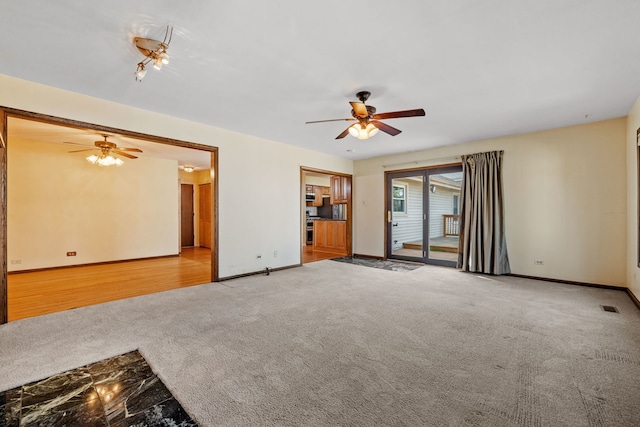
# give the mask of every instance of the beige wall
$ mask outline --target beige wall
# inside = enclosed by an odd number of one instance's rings
[[[627,262],[627,276],[628,286],[632,291],[636,297],[640,299],[640,268],[638,268],[638,220],[640,213],[638,210],[638,176],[637,153],[637,145],[636,133],[640,125],[640,97],[638,99],[629,113],[627,120],[627,186],[628,190],[627,197]]]
[[[68,153],[70,146],[12,139],[8,147],[8,245],[9,271],[23,270],[177,254],[178,219],[177,162],[171,160],[143,158],[128,160],[121,167],[102,167],[90,164],[85,159],[88,153]],[[78,256],[68,257],[65,253],[75,251]]]
[[[323,177],[306,175],[308,176],[305,176],[305,184],[310,185],[329,187],[330,187],[330,176],[328,175]]]
[[[230,276],[300,263],[302,219],[301,210],[300,166],[349,174],[353,172],[353,161],[194,122],[98,99],[6,76],[0,74],[0,105],[30,111],[154,135],[219,147],[219,247],[220,277]]]
[[[455,156],[490,150],[504,150],[504,182],[507,243],[512,270],[516,274],[609,285],[626,286],[627,181],[626,170],[626,117],[606,121],[445,147],[418,152],[358,161],[354,165],[354,189],[355,253],[378,256],[384,255],[384,171],[456,162]],[[545,265],[534,265],[534,259],[542,260]]]

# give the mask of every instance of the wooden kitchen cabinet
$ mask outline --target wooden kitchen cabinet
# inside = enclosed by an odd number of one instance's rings
[[[335,241],[336,249],[342,252],[347,255],[347,221],[335,221],[335,235],[336,239]]]
[[[330,181],[330,204],[338,204],[349,203],[351,196],[351,178],[343,176],[331,176]]]
[[[315,250],[335,253],[338,255],[347,255],[347,232],[346,221],[320,220],[314,221],[313,236],[313,249]]]
[[[316,206],[318,207],[323,205],[323,199],[322,201],[323,195],[323,187],[318,186],[314,186],[313,189],[314,195],[315,193],[315,198],[313,202],[312,201],[312,206]]]
[[[314,250],[319,250],[326,247],[327,235],[327,230],[326,221],[316,220],[313,226],[313,246]]]
[[[307,200],[306,206],[314,206],[319,207],[323,206],[323,195],[331,193],[329,187],[309,185],[305,185],[305,194],[314,194],[314,200]]]

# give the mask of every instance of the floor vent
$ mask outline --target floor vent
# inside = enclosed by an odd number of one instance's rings
[[[608,312],[619,313],[618,309],[616,307],[612,306],[605,305],[601,305],[602,310]]]

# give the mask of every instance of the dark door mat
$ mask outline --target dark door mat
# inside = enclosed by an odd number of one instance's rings
[[[9,427],[26,425],[49,426],[109,426],[113,427],[136,426],[197,426],[162,382],[152,371],[146,361],[138,351],[133,351],[59,374],[0,393],[0,425]]]
[[[421,267],[423,265],[399,262],[386,260],[382,260],[370,258],[352,257],[331,258],[332,261],[336,261],[364,266],[393,271],[398,271],[402,272],[407,271],[411,271]]]

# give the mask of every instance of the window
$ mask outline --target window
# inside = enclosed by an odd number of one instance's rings
[[[459,194],[453,194],[453,198],[452,196],[453,202],[453,208],[452,206],[453,212],[451,212],[455,215],[458,215],[459,213]]]
[[[406,185],[393,185],[392,196],[393,213],[407,213],[407,208],[406,197],[407,189]]]

